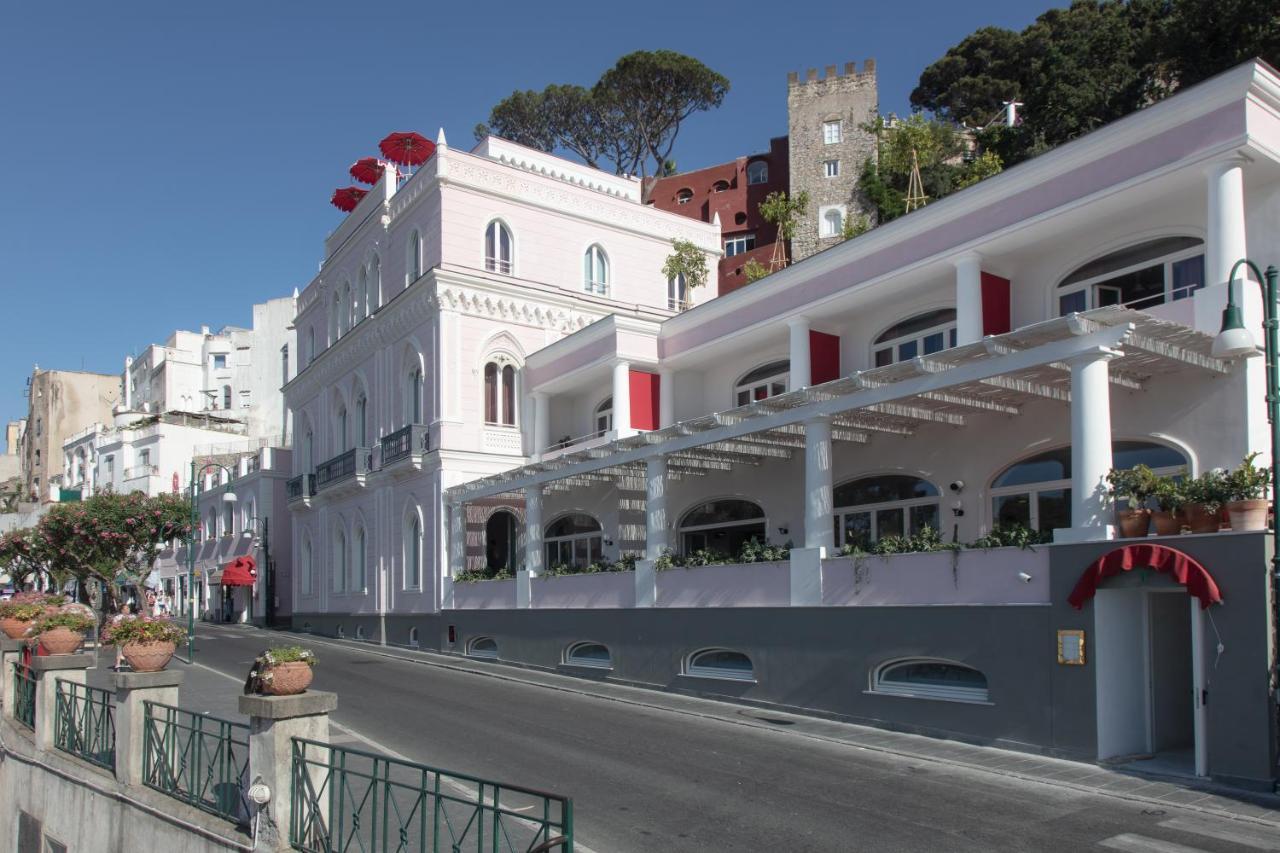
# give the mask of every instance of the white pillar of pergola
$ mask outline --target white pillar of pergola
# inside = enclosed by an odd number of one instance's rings
[[[635,434],[632,424],[630,400],[630,363],[625,361],[619,361],[613,366],[612,381],[612,408],[613,426],[617,438],[624,438]]]
[[[651,607],[656,605],[656,576],[655,563],[669,547],[669,535],[667,491],[669,484],[667,458],[661,454],[645,459],[646,507],[646,543],[644,559],[637,561],[635,576],[635,603],[637,607]]]
[[[822,602],[822,561],[834,543],[832,475],[832,425],[829,417],[817,417],[805,421],[804,474],[804,525],[803,548],[793,548],[790,557],[790,603],[794,606],[820,606]]]
[[[529,456],[538,457],[548,449],[550,442],[549,394],[543,392],[533,392],[530,396],[533,407],[533,443]]]
[[[1072,471],[1071,527],[1055,531],[1055,541],[1077,542],[1113,539],[1114,527],[1106,487],[1106,476],[1112,466],[1112,438],[1110,402],[1109,360],[1119,355],[1117,351],[1102,347],[1077,355],[1067,360],[1071,373],[1071,423]]]
[[[447,514],[448,534],[446,542],[447,556],[447,574],[441,584],[441,608],[453,608],[454,581],[465,568],[465,554],[466,550],[465,533],[465,504],[459,501],[448,504],[446,508]]]
[[[669,369],[659,369],[658,373],[659,379],[659,428],[666,428],[675,423],[674,410],[674,394],[673,379],[674,373]]]
[[[956,271],[956,306],[957,344],[961,346],[979,341],[983,336],[983,325],[981,268],[982,258],[978,253],[968,252],[954,259],[953,263]]]
[[[789,391],[807,387],[812,384],[812,367],[810,337],[810,323],[807,317],[793,317],[786,322],[789,328],[789,366],[790,378]]]

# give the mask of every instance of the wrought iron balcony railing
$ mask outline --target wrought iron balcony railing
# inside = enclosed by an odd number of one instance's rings
[[[382,457],[382,466],[384,467],[414,454],[425,454],[429,449],[430,430],[426,425],[418,424],[411,424],[393,432],[381,439]]]
[[[370,448],[360,447],[351,449],[317,466],[315,474],[315,490],[319,492],[332,485],[352,477],[368,474],[372,466],[372,452]]]

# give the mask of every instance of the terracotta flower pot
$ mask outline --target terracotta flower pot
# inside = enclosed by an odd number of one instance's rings
[[[1156,526],[1156,537],[1174,537],[1183,531],[1183,516],[1180,511],[1174,510],[1167,512],[1163,510],[1152,511],[1151,519]]]
[[[164,670],[168,663],[175,653],[176,645],[172,642],[150,641],[135,641],[124,644],[121,650],[122,656],[135,672],[156,672]]]
[[[1266,529],[1269,506],[1269,501],[1265,499],[1255,499],[1226,502],[1225,507],[1229,515],[1230,525],[1233,530],[1259,530]]]
[[[263,692],[272,695],[290,695],[299,694],[305,691],[312,681],[313,677],[312,667],[302,660],[276,664],[270,668],[271,678],[264,683]]]
[[[1192,533],[1207,533],[1218,532],[1220,525],[1220,515],[1218,511],[1209,511],[1204,505],[1196,503],[1189,503],[1183,506],[1183,516]]]
[[[73,653],[82,645],[84,638],[84,634],[64,627],[58,627],[42,632],[39,636],[39,642],[50,655],[64,655]]]
[[[0,618],[0,628],[9,639],[22,639],[31,625],[32,620],[22,620],[10,617]]]
[[[1140,509],[1117,509],[1116,513],[1118,526],[1122,538],[1130,538],[1147,537],[1151,513],[1149,509],[1142,508]]]

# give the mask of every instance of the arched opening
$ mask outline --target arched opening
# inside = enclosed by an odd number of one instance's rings
[[[713,183],[712,189],[713,193],[721,193],[727,191],[730,185],[727,181],[719,180]]]
[[[357,446],[362,447],[368,447],[367,410],[367,399],[362,392],[357,398],[355,407],[356,427],[355,432],[356,436]]]
[[[878,367],[938,352],[956,345],[956,312],[954,308],[944,308],[916,315],[896,323],[876,337],[872,347],[874,365]]]
[[[689,293],[686,276],[682,272],[668,280],[668,306],[669,310],[678,312],[683,311],[690,307]]]
[[[501,360],[486,362],[484,369],[484,410],[485,422],[489,424],[512,426],[516,423],[516,371],[514,365]]]
[[[561,517],[547,526],[544,537],[547,567],[561,566],[575,568],[582,568],[602,560],[603,535],[600,523],[593,517],[584,513],[573,513]]]
[[[410,235],[407,248],[405,288],[409,286],[419,279],[422,274],[422,266],[421,237],[418,231],[414,230]]]
[[[913,658],[886,662],[877,667],[873,673],[871,687],[872,692],[908,697],[967,702],[987,702],[989,698],[988,681],[985,675],[978,670],[963,664],[939,659]]]
[[[609,280],[609,261],[603,249],[598,245],[591,245],[584,254],[584,290],[589,293],[594,293],[603,295],[607,293]]]
[[[734,390],[736,405],[740,406],[787,392],[790,378],[790,360],[784,359],[763,365],[752,370],[738,380]]]
[[[1061,315],[1112,305],[1141,309],[1188,298],[1205,284],[1204,242],[1197,237],[1165,237],[1146,241],[1106,255],[1082,266],[1066,277],[1058,286],[1058,310]]]
[[[597,437],[601,437],[613,429],[613,398],[610,396],[604,399],[596,408],[594,414],[594,421],[595,433]]]
[[[518,524],[515,514],[506,510],[498,510],[491,514],[486,522],[486,565],[490,571],[512,569],[518,564],[517,548],[518,542]]]
[[[821,236],[826,237],[833,237],[841,235],[843,228],[843,212],[838,208],[829,208],[823,212],[821,223]]]
[[[498,659],[498,647],[495,639],[491,637],[478,637],[472,639],[467,646],[467,654],[472,657],[487,659]]]
[[[367,537],[364,527],[357,527],[354,540],[352,590],[362,593],[367,587]]]
[[[371,259],[366,304],[367,314],[371,314],[381,306],[382,300],[380,259],[376,255]]]
[[[406,589],[416,590],[421,588],[422,556],[422,525],[417,512],[411,512],[405,524],[403,545],[404,585]]]
[[[682,205],[686,204],[693,198],[693,191],[689,188],[682,188],[676,192],[676,200],[677,204]]]
[[[686,660],[684,674],[690,676],[738,681],[755,681],[753,662],[745,653],[727,649],[706,649],[691,654]]]
[[[1003,470],[993,479],[991,490],[993,523],[1003,527],[1021,526],[1048,535],[1055,529],[1071,527],[1071,486],[1072,452],[1070,445],[1042,452],[1014,463]],[[1114,441],[1112,445],[1113,467],[1127,469],[1143,463],[1163,476],[1173,476],[1186,468],[1188,459],[1179,451],[1167,446],[1147,441]]]
[[[331,576],[331,590],[336,593],[345,592],[349,571],[347,543],[345,532],[340,528],[335,530],[334,539],[333,561]]]
[[[510,231],[505,224],[498,220],[494,220],[486,227],[485,238],[485,270],[511,276],[513,270],[513,243]]]
[[[744,499],[721,499],[700,504],[685,514],[679,525],[679,540],[682,553],[687,555],[697,551],[705,551],[728,557],[736,556],[746,543],[753,540],[763,544],[768,540],[765,514],[759,505]]]
[[[765,161],[754,161],[749,164],[747,170],[748,185],[755,185],[767,183],[769,174],[768,163]]]
[[[926,480],[908,475],[881,475],[861,478],[837,486],[833,491],[836,537],[836,545],[867,549],[880,539],[889,536],[906,536],[918,534],[927,527],[940,530],[940,491]]]
[[[565,652],[564,663],[572,665],[606,669],[612,669],[612,660],[610,650],[603,644],[592,642],[580,642],[571,645]]]

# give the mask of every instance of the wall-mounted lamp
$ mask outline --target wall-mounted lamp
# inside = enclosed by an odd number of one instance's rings
[[[603,545],[607,547],[612,547],[614,543],[611,539],[604,539],[603,541]]]
[[[778,531],[779,535],[788,535],[789,531],[789,528],[785,526],[778,526]]]

